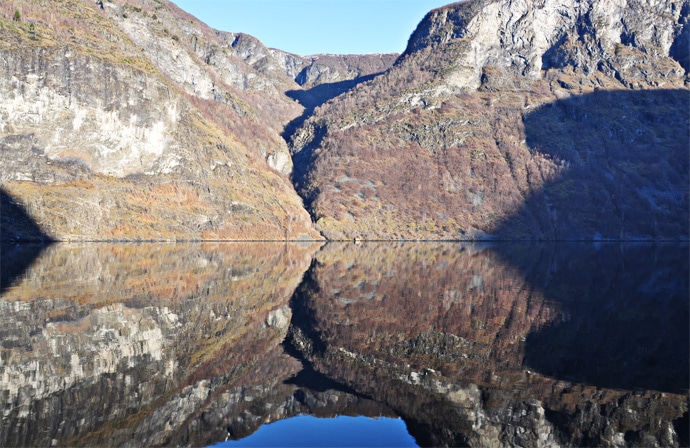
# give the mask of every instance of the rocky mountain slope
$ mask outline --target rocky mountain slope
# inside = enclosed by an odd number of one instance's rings
[[[688,21],[690,5],[687,1],[568,1],[480,0],[455,3],[430,12],[412,34],[407,49],[390,70],[320,107],[291,138],[297,164],[295,181],[318,228],[328,238],[391,238],[454,239],[460,238],[577,239],[688,239],[688,102]]]
[[[301,115],[305,108],[285,92],[306,92],[295,79],[311,88],[318,83],[335,82],[367,75],[394,61],[378,55],[342,59],[325,57],[330,65],[317,62],[318,56],[307,58],[269,49],[250,36],[212,30],[168,1],[150,0],[120,1],[62,0],[58,2],[4,2],[0,10],[1,59],[0,96],[0,172],[4,199],[35,221],[43,233],[25,227],[9,206],[3,219],[3,238],[106,239],[253,239],[320,238],[288,178],[293,166],[288,148],[281,134],[287,123]]]

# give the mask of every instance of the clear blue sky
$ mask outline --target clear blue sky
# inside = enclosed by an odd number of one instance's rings
[[[432,9],[454,2],[451,0],[172,0],[180,7],[215,29],[226,31],[247,33],[261,40],[266,46],[279,49],[300,55],[323,53],[344,54],[389,53],[404,51],[409,37],[426,13]]]

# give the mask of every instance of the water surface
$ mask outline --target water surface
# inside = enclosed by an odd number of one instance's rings
[[[266,447],[271,446],[294,447],[384,447],[414,447],[418,446],[407,431],[404,423],[401,419],[340,416],[329,418],[320,418],[304,415],[299,415],[262,426],[253,434],[241,440],[233,440],[222,442],[213,446],[217,448],[244,447]]]
[[[91,244],[56,244],[43,249],[12,247],[12,260],[3,259],[3,287],[0,297],[0,446],[59,445],[210,445],[257,436],[280,422],[283,432],[313,433],[299,424],[312,415],[318,423],[348,421],[361,429],[331,429],[330,433],[355,433],[372,422],[398,422],[420,446],[605,445],[683,446],[688,444],[688,246],[675,244],[527,244],[383,243],[308,245],[265,243],[165,244]],[[395,434],[399,429],[378,427],[381,434]]]

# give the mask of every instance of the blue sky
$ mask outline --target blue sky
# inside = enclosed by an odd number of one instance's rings
[[[410,35],[427,12],[432,9],[452,2],[452,0],[172,0],[178,6],[212,27],[224,31],[247,33],[256,37],[268,46],[301,55],[307,55],[320,53],[353,54],[403,52]]]

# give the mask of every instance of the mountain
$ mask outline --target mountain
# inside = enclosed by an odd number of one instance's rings
[[[60,240],[145,239],[320,239],[289,179],[292,163],[288,147],[281,135],[284,127],[306,109],[285,92],[304,92],[318,84],[352,79],[391,65],[395,56],[331,57],[303,57],[269,49],[249,35],[214,31],[166,0],[111,1],[61,0],[57,2],[4,2],[0,9],[0,49],[3,72],[0,81],[0,169],[4,203],[13,205],[3,209],[3,239],[51,238]],[[26,227],[24,215],[30,216],[36,226]]]
[[[2,239],[92,240],[259,239],[600,239],[688,239],[688,171],[690,1],[475,0],[455,3],[429,12],[414,31],[403,54],[301,56],[266,47],[252,35],[215,31],[166,0],[69,0],[26,2],[11,0],[0,5],[0,179],[3,198]]]
[[[688,239],[688,140],[690,96],[688,90],[688,27],[690,2],[521,0],[481,1],[458,2],[429,12],[411,36],[407,48],[390,70],[320,107],[292,136],[291,143],[296,165],[294,180],[317,227],[328,238],[403,239]]]

